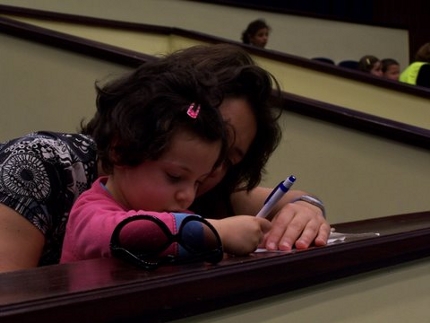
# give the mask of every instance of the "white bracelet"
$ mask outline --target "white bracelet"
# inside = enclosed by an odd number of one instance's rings
[[[303,201],[313,205],[321,209],[324,218],[326,218],[325,208],[323,202],[315,197],[308,195],[303,195],[298,198],[292,201],[292,203],[299,201]]]

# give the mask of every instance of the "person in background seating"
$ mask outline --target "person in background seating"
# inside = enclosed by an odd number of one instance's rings
[[[395,59],[389,58],[381,59],[383,76],[388,79],[392,80],[397,81],[399,80],[400,70],[400,64]]]
[[[358,70],[359,70],[363,72],[369,73],[375,76],[381,77],[383,76],[382,67],[381,61],[376,57],[372,55],[364,55],[359,61],[358,66]]]
[[[250,45],[257,47],[264,48],[266,47],[271,29],[263,19],[258,19],[253,21],[248,25],[246,29],[242,34],[242,43]]]
[[[400,75],[399,80],[405,83],[430,88],[430,42],[426,43],[420,47],[415,56],[414,62],[409,65]]]

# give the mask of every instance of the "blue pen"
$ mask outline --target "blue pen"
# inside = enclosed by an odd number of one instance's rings
[[[290,175],[286,180],[282,182],[277,186],[274,189],[267,198],[262,208],[257,215],[257,217],[266,217],[271,211],[276,204],[282,197],[290,188],[296,180],[296,176]]]

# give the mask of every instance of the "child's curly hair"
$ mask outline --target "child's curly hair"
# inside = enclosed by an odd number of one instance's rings
[[[97,96],[97,111],[95,115],[86,125],[82,125],[82,133],[90,135],[96,142],[99,158],[103,169],[107,174],[111,173],[115,165],[135,166],[146,160],[156,160],[168,147],[175,132],[179,130],[188,130],[205,140],[210,142],[222,140],[222,148],[216,166],[223,161],[227,147],[226,127],[218,108],[222,100],[222,96],[216,83],[216,79],[209,73],[195,70],[191,67],[168,65],[162,60],[154,60],[120,78],[103,85],[96,84]],[[187,112],[191,104],[200,105],[200,112],[195,119],[188,116]]]

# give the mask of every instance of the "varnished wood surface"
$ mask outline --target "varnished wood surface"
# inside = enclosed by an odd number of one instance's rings
[[[118,322],[138,320],[146,322],[159,322],[181,318],[269,296],[360,273],[430,256],[430,212],[422,212],[333,225],[336,231],[348,233],[379,232],[379,237],[359,239],[307,250],[288,253],[255,253],[247,257],[229,257],[216,266],[201,264],[163,267],[150,272],[139,269],[115,259],[99,259],[0,274],[0,322],[38,322],[42,321],[75,322]]]

